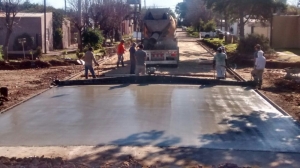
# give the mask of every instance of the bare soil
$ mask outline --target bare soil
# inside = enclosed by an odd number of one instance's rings
[[[60,67],[56,67],[41,69],[37,69],[15,70],[0,70],[0,87],[7,87],[9,94],[8,101],[4,101],[4,105],[0,106],[0,111],[1,111],[33,96],[49,88],[52,80],[57,79],[62,80],[70,77],[76,73],[80,72],[83,66],[64,66]]]
[[[0,167],[3,168],[8,168],[31,167],[48,168],[52,167],[63,168],[84,168],[99,167],[110,168],[114,167],[123,168],[155,168],[158,166],[146,166],[140,163],[136,160],[129,156],[125,161],[120,161],[117,163],[109,163],[97,165],[91,165],[74,161],[66,161],[61,158],[50,158],[38,157],[22,158],[24,159],[12,158],[0,157]],[[235,164],[230,163],[226,163],[216,166],[210,166],[208,167],[219,168],[242,168]],[[188,166],[188,168],[208,168],[207,166],[195,165],[190,165],[192,166]]]
[[[282,69],[266,69],[266,70],[263,76],[263,80],[262,93],[263,93],[270,99],[278,105],[283,109],[295,119],[299,121],[300,121],[300,83],[294,80],[289,80],[284,78],[285,74],[284,70]],[[247,80],[251,80],[251,76],[250,73],[252,69],[253,68],[242,68],[237,70],[237,71],[243,78]]]

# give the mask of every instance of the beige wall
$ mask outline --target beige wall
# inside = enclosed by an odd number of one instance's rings
[[[69,47],[71,44],[71,32],[70,32],[71,30],[70,21],[66,20],[63,21],[62,29],[63,33],[62,46],[64,49]]]
[[[52,13],[47,13],[46,16],[46,28],[48,32],[46,33],[47,35],[46,41],[47,51],[53,51],[53,23]],[[42,23],[42,46],[43,52],[45,51],[44,46],[45,46],[44,43],[45,43],[44,36],[45,31],[44,26],[44,16],[41,17]]]
[[[17,24],[14,26],[12,35],[11,35],[9,43],[9,51],[13,51],[13,44],[16,37],[24,33],[26,33],[30,35],[34,38],[34,43],[37,45],[34,47],[41,46],[44,52],[44,15],[42,14],[32,14],[30,17],[30,13],[26,13],[26,14],[19,13],[20,17],[16,17]],[[47,51],[52,51],[53,49],[53,24],[52,13],[47,13],[46,17],[47,23],[46,21],[48,32]],[[5,40],[6,32],[6,27],[2,24],[6,23],[4,21],[5,17],[0,17],[0,38],[0,45],[3,45]],[[1,27],[4,27],[2,30]]]
[[[272,47],[275,48],[300,48],[300,29],[299,31],[300,25],[300,20],[299,16],[274,16],[273,18],[273,22],[272,41]]]
[[[269,38],[270,40],[270,27],[254,27],[254,33],[262,35]]]
[[[34,17],[24,17],[20,18],[16,18],[16,19],[18,22],[18,24],[14,26],[13,31],[12,35],[11,33],[8,49],[10,51],[14,50],[13,49],[13,46],[15,38],[24,33],[26,33],[33,37],[35,46],[34,47],[41,45],[41,22],[40,18]],[[6,35],[6,29],[4,25],[4,18],[0,18],[0,27],[4,27],[2,28],[4,29],[0,30],[0,45],[3,45],[5,41]]]

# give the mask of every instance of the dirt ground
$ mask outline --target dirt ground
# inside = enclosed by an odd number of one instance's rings
[[[95,167],[88,164],[77,162],[66,161],[61,158],[50,158],[38,157],[22,158],[24,159],[12,158],[0,157],[0,167],[3,168],[17,168],[21,167],[25,168],[29,167],[46,168],[88,168]],[[124,161],[120,161],[117,163],[109,163],[97,165],[96,167],[111,168],[116,168],[114,167],[123,168],[156,168],[161,166],[146,166],[140,163],[136,160],[131,157],[129,157]],[[217,166],[210,166],[194,165],[188,166],[185,168],[249,168],[247,167],[239,167],[238,165],[230,163],[224,163],[226,164],[221,164]]]
[[[300,121],[300,82],[298,82],[294,80],[288,80],[284,78],[284,77],[286,73],[283,69],[266,69],[264,74],[263,77],[263,84],[262,89],[261,91],[270,99],[278,105],[295,119],[299,121]],[[237,70],[237,71],[243,78],[247,80],[251,80],[251,76],[250,73],[252,69],[253,68],[242,68]]]
[[[52,81],[56,78],[60,80],[66,79],[79,72],[82,68],[82,66],[65,66],[61,67],[54,67],[43,69],[37,69],[15,70],[0,70],[0,87],[7,87],[9,94],[9,101],[4,101],[4,105],[0,106],[0,111],[3,111],[5,109],[25,100],[49,88]]]

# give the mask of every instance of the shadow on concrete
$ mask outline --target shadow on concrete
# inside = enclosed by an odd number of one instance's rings
[[[117,86],[112,86],[108,89],[111,90],[123,88],[130,86],[130,84],[122,84]]]
[[[57,98],[69,95],[70,94],[61,94],[59,95],[53,96],[50,98]]]
[[[175,147],[182,140],[177,137],[164,137],[165,131],[154,130],[147,132],[136,133],[122,139],[118,139],[111,142],[112,145],[116,145],[97,153],[92,156],[85,156],[77,158],[71,161],[84,162],[88,162],[92,165],[103,165],[109,160],[111,165],[118,167],[131,160],[132,166],[142,167],[141,165],[145,163],[158,167],[178,165],[176,166],[205,165],[217,165],[227,163],[234,163],[240,166],[250,166],[275,168],[280,167],[297,167],[300,163],[300,153],[296,152],[276,152],[276,147],[274,151],[267,151],[259,150],[257,144],[261,145],[268,138],[265,131],[275,137],[274,141],[281,139],[281,141],[291,145],[295,145],[299,142],[299,138],[287,136],[286,132],[295,131],[290,129],[291,125],[295,124],[295,127],[299,127],[298,123],[290,123],[289,128],[285,123],[287,118],[282,118],[273,113],[267,113],[263,111],[255,111],[250,114],[232,115],[228,118],[222,120],[219,124],[220,126],[225,125],[230,127],[229,129],[211,134],[206,134],[199,136],[199,141],[203,142],[202,148],[184,147]],[[254,147],[253,150],[247,150],[233,149],[231,145],[236,145],[236,140],[240,141],[244,147]],[[156,148],[152,150],[147,146],[154,143]],[[131,148],[133,152],[125,152],[127,148]],[[94,149],[101,148],[100,145]],[[159,140],[164,140],[155,144]],[[281,145],[277,148],[283,148]],[[260,144],[260,140],[264,141]]]

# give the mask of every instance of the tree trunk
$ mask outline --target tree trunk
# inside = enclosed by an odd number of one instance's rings
[[[228,37],[227,33],[228,31],[228,18],[226,10],[225,10],[224,14],[225,26],[225,42],[227,45]]]
[[[4,57],[8,62],[9,59],[8,54],[8,50],[9,40],[12,33],[12,31],[8,29],[7,28],[7,32],[4,45],[3,47],[4,49],[3,53],[4,51]]]
[[[245,27],[244,18],[244,14],[243,9],[240,9],[239,16],[240,23],[239,27],[240,31],[240,38],[244,38],[245,37],[244,34],[244,25]]]
[[[83,51],[82,38],[82,32],[81,28],[78,28],[78,48],[80,51],[81,53]]]

